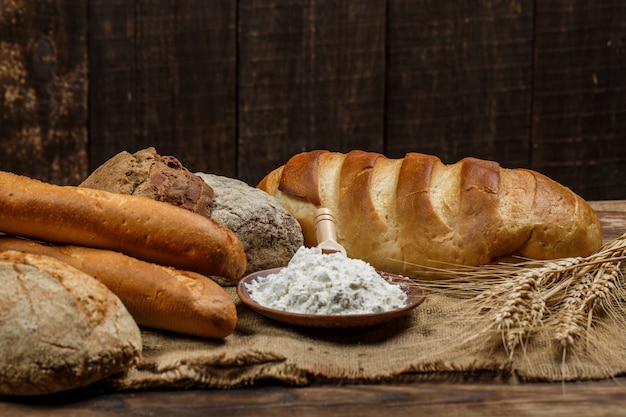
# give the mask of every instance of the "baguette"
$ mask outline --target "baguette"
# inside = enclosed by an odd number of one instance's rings
[[[46,244],[10,236],[0,236],[0,252],[14,251],[51,257],[95,278],[119,298],[133,318],[139,325],[201,337],[214,338],[224,338],[233,332],[237,321],[236,307],[232,299],[221,286],[208,278],[196,273],[145,262],[113,251],[69,245],[60,245]]]
[[[312,215],[317,207],[327,207],[335,213],[338,243],[345,247],[348,256],[363,259],[378,269],[394,273],[406,274],[429,267],[490,264],[508,256],[542,259],[589,255],[602,245],[602,231],[599,219],[587,202],[567,188],[536,172],[526,169],[503,169],[497,162],[466,158],[454,164],[444,165],[437,157],[411,152],[401,159],[389,159],[379,153],[355,151],[346,154],[318,150],[295,155],[284,165],[271,172],[258,184],[259,188],[278,198],[286,208],[302,225],[306,246],[317,245]]]
[[[0,232],[45,241],[114,250],[147,261],[203,274],[239,279],[246,269],[246,256],[241,242],[233,232],[206,217],[172,205],[147,198],[71,186],[58,186],[7,172],[0,172]]]

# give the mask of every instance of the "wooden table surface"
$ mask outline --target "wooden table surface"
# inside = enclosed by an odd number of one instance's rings
[[[333,385],[317,384],[305,387],[261,386],[230,390],[149,391],[126,393],[104,393],[89,389],[38,398],[0,398],[0,416],[45,416],[49,417],[92,416],[172,416],[179,417],[205,415],[228,416],[295,416],[302,417],[313,415],[385,416],[406,415],[453,416],[513,416],[517,415],[556,416],[626,416],[626,376],[609,380],[565,383],[524,383],[499,379],[494,375],[454,376],[375,385]],[[606,241],[626,233],[626,201],[591,202],[603,221]]]

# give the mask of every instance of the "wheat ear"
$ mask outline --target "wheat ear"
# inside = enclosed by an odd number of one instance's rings
[[[500,332],[505,347],[511,358],[516,350],[533,331],[543,326],[544,318],[548,310],[545,289],[554,282],[559,280],[580,262],[582,258],[569,258],[565,259],[547,262],[541,267],[520,269],[505,282],[491,289],[486,290],[475,299],[482,306],[483,310],[491,310],[492,324],[491,329]]]
[[[583,275],[579,279],[568,291],[556,315],[556,328],[555,337],[564,347],[571,346],[585,334],[587,334],[592,325],[596,314],[610,309],[612,304],[620,301],[618,288],[621,282],[622,275],[620,262],[613,263],[607,262],[593,271]]]

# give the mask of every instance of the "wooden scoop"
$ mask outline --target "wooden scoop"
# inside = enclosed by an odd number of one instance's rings
[[[327,208],[320,208],[315,211],[314,217],[314,221],[317,241],[318,243],[317,247],[320,248],[323,254],[327,254],[339,252],[344,256],[346,256],[346,249],[336,241],[336,235],[335,220],[331,210]]]

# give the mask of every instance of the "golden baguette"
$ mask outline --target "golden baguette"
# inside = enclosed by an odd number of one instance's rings
[[[206,217],[172,205],[143,197],[120,194],[86,188],[54,185],[23,176],[0,171],[0,232],[52,242],[114,250],[147,261],[209,275],[238,279],[246,270],[246,258],[242,243],[233,232]]]
[[[113,251],[69,245],[60,245],[46,244],[10,236],[0,236],[0,252],[15,251],[37,255],[44,255],[55,258],[93,277],[103,284],[120,299],[133,318],[139,325],[191,335],[212,338],[224,338],[233,332],[237,321],[236,307],[232,299],[221,286],[205,276],[195,273],[145,262]]]
[[[503,257],[514,255],[536,259],[589,255],[602,245],[602,231],[600,221],[588,203],[569,189],[539,173],[525,169],[504,169],[497,162],[466,158],[454,164],[445,165],[437,157],[411,152],[401,159],[390,159],[375,152],[353,151],[346,154],[319,150],[295,155],[284,165],[271,172],[257,186],[276,197],[301,224],[307,246],[317,245],[312,217],[317,207],[328,207],[335,215],[338,243],[344,246],[349,256],[366,260],[378,269],[401,274],[419,270],[418,266],[447,267],[454,265],[480,265],[494,262]]]

